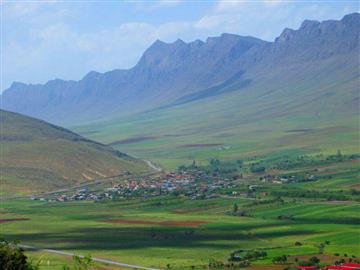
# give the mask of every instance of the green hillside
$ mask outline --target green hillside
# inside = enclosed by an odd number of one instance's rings
[[[76,131],[99,141],[110,144],[129,153],[143,158],[147,157],[159,162],[165,166],[172,168],[184,163],[188,163],[195,159],[199,161],[212,157],[223,158],[233,158],[260,155],[296,155],[304,153],[333,153],[338,149],[347,152],[358,152],[359,128],[358,102],[359,70],[356,52],[325,59],[272,67],[261,66],[246,73],[246,77],[254,81],[250,86],[239,89],[232,89],[221,94],[166,108],[149,111],[130,118],[115,117],[109,120],[85,126],[74,127]]]
[[[54,189],[67,185],[120,174],[129,171],[134,173],[143,172],[149,169],[144,162],[135,159],[101,144],[87,139],[68,130],[47,123],[36,119],[1,110],[0,114],[1,134],[0,141],[1,155],[0,162],[1,184],[1,191],[0,195],[13,195]]]

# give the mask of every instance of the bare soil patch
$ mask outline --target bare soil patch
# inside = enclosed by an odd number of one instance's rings
[[[208,223],[206,221],[196,220],[175,221],[157,221],[141,220],[121,219],[111,219],[109,220],[102,220],[102,222],[117,224],[123,224],[144,225],[150,225],[171,226],[179,226],[196,227],[200,225]]]
[[[343,257],[339,257],[329,254],[309,254],[305,255],[293,255],[288,257],[293,258],[298,258],[298,260],[307,260],[314,256],[318,257],[322,262],[331,263],[332,263],[336,260],[338,260],[342,258]]]
[[[285,265],[252,265],[248,267],[244,268],[247,270],[282,270],[288,266],[288,264],[283,264]]]
[[[28,218],[7,218],[3,219],[0,219],[0,223],[10,222],[21,221],[26,221],[31,219]]]

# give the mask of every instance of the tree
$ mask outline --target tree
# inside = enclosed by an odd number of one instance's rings
[[[91,256],[86,256],[82,258],[82,257],[77,256],[73,256],[74,268],[74,270],[88,270],[92,269],[93,264],[94,264],[92,259]]]
[[[320,243],[317,247],[319,248],[319,253],[322,254],[324,253],[325,244],[324,243]]]
[[[285,255],[281,255],[283,256],[278,256],[273,258],[272,261],[274,264],[281,263],[286,263],[287,261],[287,256]]]
[[[263,167],[263,165],[259,163],[254,163],[256,164],[251,164],[250,167],[250,171],[253,173],[264,173],[266,169],[264,165]]]
[[[194,161],[193,159],[191,167],[193,169],[197,168],[196,163],[195,159]]]
[[[91,256],[80,257],[75,255],[74,257],[73,255],[73,267],[69,267],[68,265],[63,266],[62,270],[89,270],[93,269],[94,263],[91,257]]]
[[[41,261],[35,264],[32,263],[32,261],[28,261],[28,257],[24,254],[24,250],[17,245],[19,243],[11,243],[4,240],[0,240],[0,269],[13,270],[38,270],[40,265]]]
[[[235,215],[238,211],[238,207],[237,203],[234,203],[233,208],[233,212]]]
[[[312,265],[317,265],[320,261],[320,259],[315,256],[314,256],[310,258],[309,261]]]

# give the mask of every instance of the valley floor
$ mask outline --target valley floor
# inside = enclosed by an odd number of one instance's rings
[[[213,192],[216,196],[191,197],[175,193],[165,193],[153,196],[137,193],[126,198],[80,201],[67,201],[16,199],[1,201],[0,216],[1,237],[10,240],[20,240],[22,244],[36,247],[40,249],[50,249],[82,255],[86,255],[128,264],[160,269],[209,269],[209,265],[218,262],[227,263],[232,253],[239,254],[253,250],[265,251],[267,255],[263,258],[251,260],[251,265],[246,269],[283,269],[287,266],[296,264],[296,260],[304,260],[314,256],[320,257],[322,265],[331,264],[338,260],[359,260],[360,210],[358,183],[359,169],[359,160],[347,160],[348,156],[331,156],[345,161],[339,162],[328,161],[329,157],[322,159],[305,159],[300,162],[312,162],[318,165],[306,166],[284,171],[269,170],[273,177],[267,176],[272,182],[266,183],[258,179],[263,174],[249,173],[243,178],[234,180],[232,185]],[[36,261],[41,258],[42,262],[41,270],[58,270],[64,264],[71,264],[71,257],[37,250],[29,250],[28,255]],[[296,181],[292,183],[276,184],[278,178],[286,172],[299,178],[310,171],[316,175],[316,180]],[[287,255],[287,263],[274,264],[273,259],[283,255]],[[122,269],[123,267],[96,263],[100,269]],[[250,183],[258,184],[258,189],[250,193],[243,192],[250,189]],[[222,167],[230,168],[228,163],[220,163]]]

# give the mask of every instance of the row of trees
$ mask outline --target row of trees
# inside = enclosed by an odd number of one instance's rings
[[[302,190],[298,189],[299,190],[281,190],[273,191],[272,190],[271,195],[279,197],[283,197],[302,198],[320,198],[325,199],[330,201],[337,200],[342,201],[349,200],[353,199],[350,196],[350,192],[331,191],[306,190]]]

